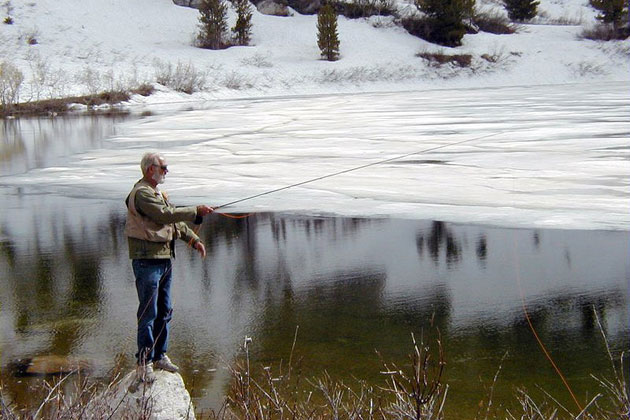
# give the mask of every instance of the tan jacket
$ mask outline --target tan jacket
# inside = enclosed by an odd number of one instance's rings
[[[174,254],[174,239],[181,239],[194,245],[199,241],[199,237],[183,222],[188,221],[200,222],[197,213],[196,206],[175,208],[164,196],[147,182],[142,179],[135,184],[126,201],[128,210],[125,231],[128,238],[129,250],[129,257],[133,259],[148,258],[152,259],[171,258]]]

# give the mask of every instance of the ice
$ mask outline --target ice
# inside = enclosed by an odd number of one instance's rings
[[[607,83],[487,89],[461,89],[351,95],[307,96],[261,100],[217,101],[207,108],[162,115],[123,123],[117,135],[105,139],[105,147],[74,155],[64,166],[33,170],[21,175],[3,177],[1,184],[70,195],[120,200],[140,175],[138,163],[143,152],[156,149],[164,153],[170,169],[165,186],[177,204],[205,203],[216,206],[341,171],[352,171],[245,201],[221,210],[231,212],[276,211],[354,216],[386,216],[508,226],[628,230],[630,226],[630,185],[629,168],[630,100],[622,83]],[[394,160],[356,170],[352,169],[390,159]]]

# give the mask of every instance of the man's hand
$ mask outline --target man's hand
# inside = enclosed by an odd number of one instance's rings
[[[199,252],[203,259],[204,258],[206,257],[206,250],[204,244],[200,241],[198,241],[194,246],[195,249]]]
[[[202,217],[213,212],[214,210],[215,209],[211,207],[206,205],[200,205],[198,206],[197,207],[197,215]]]

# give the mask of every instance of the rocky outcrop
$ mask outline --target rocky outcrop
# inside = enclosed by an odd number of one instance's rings
[[[173,2],[177,5],[187,7],[195,8],[199,8],[199,6],[201,2],[201,0],[173,0]]]
[[[302,14],[315,14],[321,6],[321,0],[252,0],[252,2],[260,13],[268,15],[283,16],[290,16],[291,14],[289,7]],[[172,0],[177,5],[187,7],[198,8],[202,0]]]
[[[106,390],[92,401],[87,411],[87,418],[103,418],[120,419],[139,418],[155,420],[195,420],[195,415],[190,396],[186,389],[181,375],[159,370],[155,372],[156,380],[152,385],[140,385],[132,394],[129,390],[129,386],[135,381],[135,372],[130,372],[119,381]]]
[[[289,16],[290,14],[287,6],[284,2],[280,2],[273,0],[264,0],[256,4],[256,8],[260,13],[268,15],[281,16]]]
[[[288,0],[288,6],[296,11],[301,14],[314,14],[318,12],[322,5],[322,2],[319,0]]]

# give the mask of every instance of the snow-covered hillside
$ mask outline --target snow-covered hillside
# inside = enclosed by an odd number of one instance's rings
[[[485,33],[466,35],[462,46],[454,49],[437,46],[410,35],[386,17],[355,20],[339,17],[341,60],[331,63],[320,59],[316,39],[316,16],[294,14],[288,17],[269,16],[258,13],[254,8],[252,45],[217,51],[199,49],[192,45],[198,26],[198,10],[175,5],[171,0],[42,0],[34,1],[10,0],[13,25],[0,24],[0,57],[14,64],[26,75],[20,97],[21,101],[46,97],[92,93],[118,86],[131,87],[144,82],[155,83],[156,74],[168,67],[179,64],[192,67],[206,78],[205,90],[193,96],[198,99],[314,93],[420,89],[442,87],[467,87],[554,84],[596,79],[602,81],[630,81],[630,41],[598,42],[579,39],[584,26],[594,25],[596,13],[585,0],[542,0],[534,24],[521,25],[516,35],[496,35]],[[473,54],[473,63],[467,68],[445,65],[438,68],[418,56],[418,52],[440,52],[451,54]],[[478,10],[505,13],[498,0],[478,0]],[[159,101],[172,93],[162,91],[152,98],[134,98],[140,101]],[[399,10],[412,9],[412,5],[399,0]],[[481,58],[485,53],[498,61],[491,63]],[[230,11],[230,23],[235,20],[234,12]],[[38,42],[33,45],[27,43],[32,37]]]

